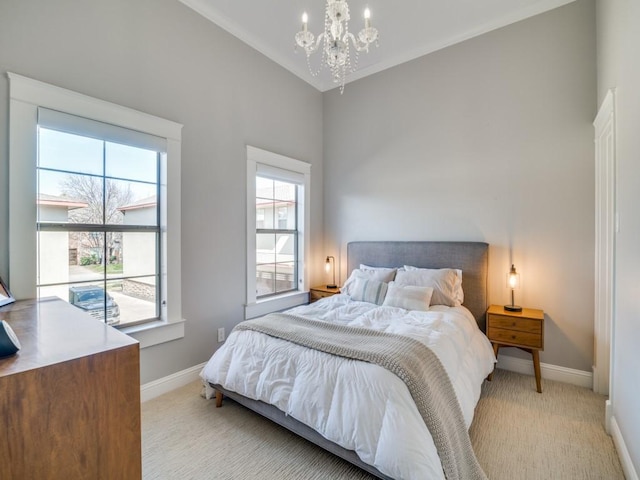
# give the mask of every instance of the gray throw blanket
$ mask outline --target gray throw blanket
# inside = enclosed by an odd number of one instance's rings
[[[474,454],[462,412],[449,377],[438,358],[427,346],[409,337],[362,328],[351,327],[314,320],[290,314],[276,313],[238,324],[234,330],[251,330],[334,355],[376,364],[392,372],[405,382],[426,425],[431,433],[447,480],[464,480],[487,479]]]

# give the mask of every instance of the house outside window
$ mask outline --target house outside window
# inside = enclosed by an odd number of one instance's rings
[[[305,269],[306,254],[309,250],[309,221],[310,165],[304,162],[253,147],[247,146],[247,201],[249,206],[247,214],[247,300],[245,316],[249,318],[303,303],[308,299]]]

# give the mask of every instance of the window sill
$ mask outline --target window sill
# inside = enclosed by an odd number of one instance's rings
[[[138,341],[141,349],[164,343],[184,337],[184,328],[185,320],[181,320],[173,322],[169,322],[159,320],[150,322],[144,324],[121,328],[120,331],[130,336]]]
[[[283,310],[289,308],[308,303],[309,299],[309,293],[306,291],[299,291],[285,294],[258,301],[255,303],[245,305],[245,319],[250,319],[265,315],[274,312]]]

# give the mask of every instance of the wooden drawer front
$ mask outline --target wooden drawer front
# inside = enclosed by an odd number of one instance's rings
[[[494,328],[491,324],[488,332],[488,337],[490,341],[499,343],[512,344],[527,347],[538,348],[542,348],[542,335],[528,332],[512,330],[498,328]]]
[[[325,292],[314,290],[310,290],[310,303],[312,303],[320,299],[321,298],[328,297],[333,295],[333,293],[329,292]]]
[[[490,314],[489,317],[489,326],[495,328],[499,328],[537,334],[542,334],[542,322],[537,320],[517,318],[506,316]]]

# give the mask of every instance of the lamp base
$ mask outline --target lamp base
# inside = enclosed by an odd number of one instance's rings
[[[338,288],[337,285],[333,284],[329,284],[331,285],[326,285],[326,288],[332,289],[336,289]]]
[[[522,311],[522,307],[517,305],[505,305],[504,308],[507,311],[517,312],[521,312]]]

